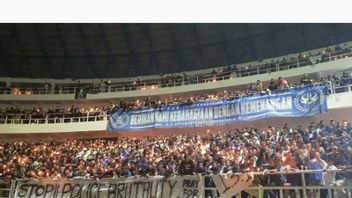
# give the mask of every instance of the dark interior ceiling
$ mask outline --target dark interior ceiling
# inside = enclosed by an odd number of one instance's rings
[[[352,40],[352,24],[346,24],[208,24],[202,23],[196,24],[74,24],[0,24],[0,77],[58,78],[104,78],[137,76],[153,74],[168,73],[187,71],[240,63],[294,53]]]

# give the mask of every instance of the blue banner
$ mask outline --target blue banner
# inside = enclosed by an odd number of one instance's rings
[[[233,123],[241,121],[249,121],[271,117],[297,117],[314,115],[327,112],[327,104],[325,95],[327,87],[326,84],[299,88],[292,88],[283,92],[270,95],[255,95],[232,100],[200,101],[194,102],[190,104],[172,105],[142,110],[134,110],[126,112],[122,110],[112,113],[109,117],[108,131],[129,130],[140,130],[154,128],[179,128],[221,125]]]

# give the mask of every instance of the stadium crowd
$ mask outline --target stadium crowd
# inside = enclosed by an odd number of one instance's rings
[[[124,100],[104,106],[81,106],[73,105],[67,108],[48,108],[36,107],[30,108],[10,107],[0,108],[0,123],[4,123],[6,119],[10,122],[12,120],[25,120],[25,123],[38,123],[38,119],[40,123],[51,122],[55,119],[55,122],[65,122],[59,118],[74,118],[92,116],[101,116],[103,117],[111,113],[121,109],[125,111],[138,110],[149,108],[158,108],[173,105],[188,105],[198,101],[221,100],[233,100],[256,95],[268,95],[279,92],[282,92],[291,88],[299,88],[303,86],[316,85],[323,83],[328,83],[329,81],[325,78],[317,80],[310,79],[306,74],[301,79],[301,81],[296,83],[290,83],[280,76],[278,79],[271,79],[269,83],[265,84],[259,80],[256,82],[241,90],[228,91],[226,90],[220,92],[208,94],[197,95],[190,97],[173,97],[153,98],[149,97],[144,99],[136,99],[133,101]],[[342,80],[336,79],[336,84]],[[334,79],[329,77],[330,81]],[[348,79],[351,79],[350,75]]]
[[[269,126],[263,129],[259,129],[251,127],[212,133],[208,132],[188,134],[138,138],[121,137],[112,139],[105,139],[54,141],[40,141],[34,142],[18,140],[13,143],[1,142],[0,147],[0,175],[4,178],[26,178],[39,179],[48,178],[53,179],[74,178],[87,179],[118,178],[135,177],[140,176],[145,177],[159,175],[165,176],[180,175],[191,175],[198,174],[203,175],[227,173],[280,171],[289,170],[316,170],[344,168],[352,165],[352,126],[348,121],[336,122],[332,120],[328,123],[321,122],[316,123],[312,122],[306,129],[299,125],[293,129],[286,124],[281,127]],[[287,183],[294,185],[302,185],[300,175],[278,175],[263,176],[257,180],[264,185],[283,185]],[[323,179],[321,172],[307,175],[307,181],[312,185],[331,185],[339,177],[351,178],[351,174],[332,175],[329,179]]]

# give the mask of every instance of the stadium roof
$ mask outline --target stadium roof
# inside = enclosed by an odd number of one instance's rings
[[[333,44],[352,40],[352,24],[203,24],[72,24],[0,24],[0,77],[57,78],[101,78],[124,77],[187,71],[240,63],[264,59],[318,48]]]

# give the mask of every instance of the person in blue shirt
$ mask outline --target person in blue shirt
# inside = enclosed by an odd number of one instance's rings
[[[253,92],[256,92],[257,90],[257,89],[256,85],[252,83],[252,84],[247,88]]]
[[[122,165],[121,170],[118,175],[120,176],[118,177],[124,178],[131,177],[132,174],[131,173],[128,169],[127,167],[123,166]]]
[[[327,168],[328,165],[327,162],[322,159],[321,160],[320,154],[319,152],[315,152],[314,157],[313,159],[309,161],[308,166],[310,170],[321,170],[321,172],[319,172],[311,173],[309,176],[309,184],[313,186],[320,186],[324,185],[325,182],[324,181],[323,170]],[[313,193],[313,197],[316,197],[317,191],[318,190],[314,190]],[[320,194],[322,194],[321,192]]]

